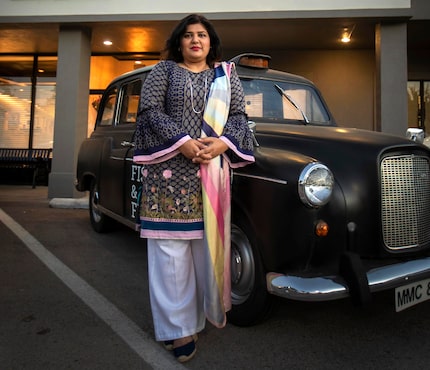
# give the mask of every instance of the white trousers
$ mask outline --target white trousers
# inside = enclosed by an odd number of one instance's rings
[[[204,274],[204,245],[202,239],[188,240],[147,239],[148,251],[148,269],[150,300],[156,340],[161,341],[176,339],[192,335],[204,329],[205,325],[205,318],[203,302]]]

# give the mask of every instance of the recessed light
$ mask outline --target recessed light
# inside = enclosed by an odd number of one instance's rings
[[[344,35],[341,40],[343,43],[349,43],[351,41],[349,36],[348,35]]]
[[[342,31],[341,39],[340,41],[344,43],[348,43],[351,41],[351,37],[353,32],[355,28],[355,25],[354,25],[350,28],[346,28],[348,27],[343,28],[343,33]]]
[[[113,44],[113,42],[109,40],[105,40],[103,43],[104,45],[109,46]]]

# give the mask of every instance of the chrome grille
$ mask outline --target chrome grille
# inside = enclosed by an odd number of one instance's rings
[[[396,250],[419,247],[430,241],[430,181],[429,160],[427,157],[412,155],[404,155],[398,156],[388,157],[382,160],[381,167],[382,224],[384,243],[389,249]]]

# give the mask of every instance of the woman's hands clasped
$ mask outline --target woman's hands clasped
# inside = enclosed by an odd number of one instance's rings
[[[228,148],[227,144],[219,138],[209,137],[205,137],[207,138],[191,139],[184,143],[179,149],[182,154],[187,158],[192,160],[195,163],[204,164],[208,164],[210,160],[216,157],[225,152]]]

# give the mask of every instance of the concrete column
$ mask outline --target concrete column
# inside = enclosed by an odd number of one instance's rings
[[[76,191],[74,185],[77,157],[80,145],[87,135],[89,81],[91,48],[91,36],[90,31],[84,28],[68,27],[61,27],[59,34],[57,76],[54,135],[52,170],[49,177],[48,198],[70,198],[81,197],[85,194]]]
[[[407,23],[383,23],[376,26],[375,34],[376,72],[376,130],[383,132],[404,136],[408,126],[407,91]]]

